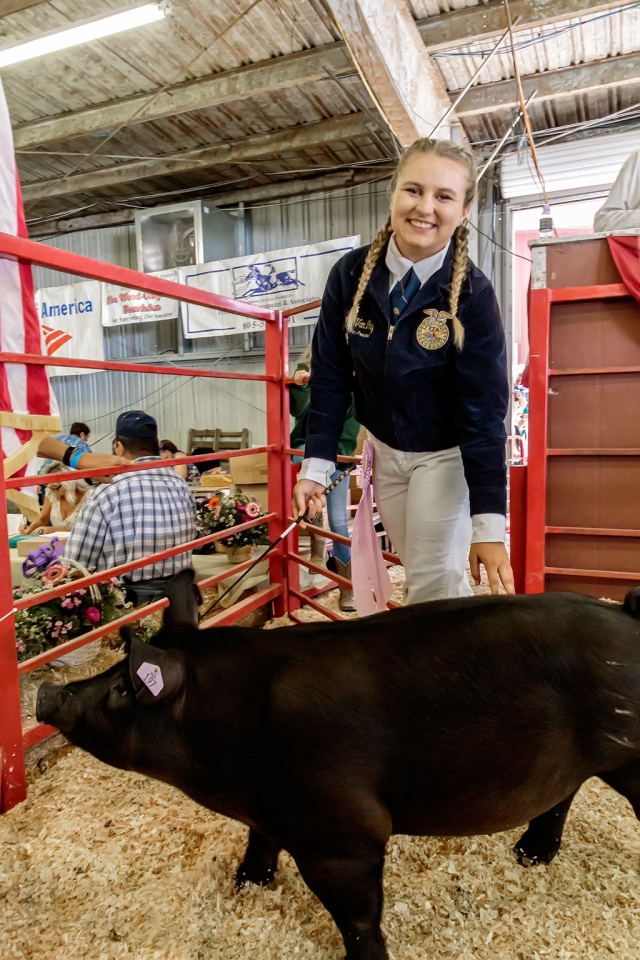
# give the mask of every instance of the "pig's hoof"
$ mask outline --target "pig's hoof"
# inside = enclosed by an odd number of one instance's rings
[[[260,871],[247,868],[243,864],[237,870],[235,879],[236,887],[241,888],[249,884],[263,886],[267,886],[273,882],[276,871],[269,869]]]
[[[515,846],[514,849],[518,863],[525,867],[535,866],[542,863],[549,864],[554,859],[560,848],[560,844],[545,844],[539,839],[527,835],[528,830],[521,838]]]

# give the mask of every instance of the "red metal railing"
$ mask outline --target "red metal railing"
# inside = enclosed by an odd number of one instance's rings
[[[288,398],[285,383],[288,372],[288,345],[287,318],[281,311],[249,306],[240,302],[30,241],[0,233],[0,256],[156,294],[189,303],[265,321],[265,374],[256,374],[198,370],[187,367],[119,361],[94,361],[5,353],[0,353],[0,363],[13,363],[199,377],[261,381],[265,383],[267,442],[263,447],[178,458],[166,463],[167,470],[179,464],[266,453],[268,465],[268,515],[210,536],[74,581],[74,590],[91,585],[229,536],[233,533],[268,521],[270,541],[280,536],[289,505],[285,501],[285,424],[288,438]],[[25,798],[24,751],[55,731],[50,726],[35,725],[23,731],[20,710],[19,677],[42,665],[128,624],[164,608],[169,603],[165,598],[126,613],[120,618],[19,664],[16,657],[15,612],[70,592],[67,584],[13,602],[6,512],[0,509],[0,541],[8,546],[0,551],[0,747],[2,763],[0,779],[0,810],[6,810]],[[232,623],[271,600],[276,617],[284,614],[288,606],[284,547],[281,543],[268,554],[270,586],[205,619],[202,626],[219,626]],[[0,492],[42,483],[42,477],[5,478],[0,470]],[[207,587],[247,569],[250,561],[230,567],[223,573],[201,581]],[[110,469],[108,473],[122,473],[159,467],[157,461]],[[76,470],[76,478],[105,475],[103,469]],[[68,474],[48,474],[47,482],[68,479]]]

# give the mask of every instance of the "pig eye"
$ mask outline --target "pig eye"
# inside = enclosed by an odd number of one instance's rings
[[[116,709],[127,704],[129,699],[129,691],[123,678],[119,678],[109,689],[107,701],[109,708]]]

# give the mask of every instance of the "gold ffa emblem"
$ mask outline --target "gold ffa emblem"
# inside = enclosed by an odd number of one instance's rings
[[[447,321],[452,320],[452,316],[448,313],[431,308],[424,310],[425,316],[417,328],[416,335],[417,340],[421,347],[428,350],[434,350],[442,348],[448,341],[450,334]]]

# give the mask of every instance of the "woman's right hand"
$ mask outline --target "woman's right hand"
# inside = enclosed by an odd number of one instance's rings
[[[326,498],[323,492],[324,488],[322,484],[306,479],[302,479],[297,482],[293,491],[293,514],[296,519],[303,514],[308,508],[310,521],[318,513],[322,511],[326,503]],[[301,526],[305,526],[304,521]]]
[[[310,373],[308,370],[304,370],[300,369],[295,371],[294,376],[294,381],[296,385],[301,386],[305,386],[309,383]]]

